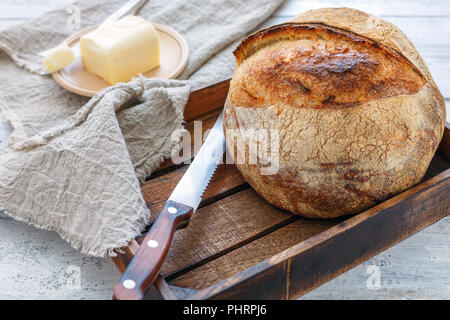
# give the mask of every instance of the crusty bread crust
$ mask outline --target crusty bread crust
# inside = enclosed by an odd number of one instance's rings
[[[349,107],[378,98],[416,93],[427,81],[420,71],[399,53],[371,40],[346,31],[320,24],[308,24],[286,23],[269,28],[252,35],[242,42],[235,52],[238,67],[232,83],[230,98],[231,103],[236,106],[249,107],[288,106],[306,108],[338,108]]]
[[[225,108],[224,122],[227,144],[233,145],[228,129],[274,129],[280,132],[279,171],[273,175],[261,175],[263,165],[237,164],[238,168],[253,188],[272,204],[297,214],[312,217],[331,218],[360,211],[412,186],[421,180],[441,140],[445,123],[445,106],[444,101],[421,57],[406,36],[390,23],[353,9],[314,9],[296,17],[293,21],[254,33],[242,42],[235,52],[237,63]],[[237,135],[238,142],[247,144],[245,137]],[[268,163],[271,159],[259,159],[261,163]]]

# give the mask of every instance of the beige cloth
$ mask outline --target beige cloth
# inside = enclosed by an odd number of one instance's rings
[[[158,1],[150,0],[138,14],[147,20],[171,26],[186,38],[190,51],[189,63],[180,80],[158,80],[139,77],[125,84],[118,84],[102,91],[90,100],[70,93],[59,87],[49,75],[44,75],[38,52],[56,45],[73,32],[65,25],[70,15],[64,8],[50,12],[35,20],[0,33],[0,110],[4,118],[15,128],[5,148],[0,149],[0,210],[17,219],[47,230],[54,230],[73,246],[90,255],[101,256],[127,244],[129,240],[139,234],[148,221],[150,214],[140,193],[140,184],[170,153],[175,142],[171,136],[173,132],[181,132],[183,124],[182,113],[192,85],[214,80],[232,73],[234,62],[231,52],[238,40],[268,17],[283,0]],[[126,1],[89,0],[75,3],[81,8],[81,28],[99,23]]]

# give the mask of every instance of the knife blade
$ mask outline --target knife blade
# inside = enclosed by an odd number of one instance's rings
[[[132,0],[127,2],[121,7],[116,11],[106,18],[103,22],[99,27],[101,27],[105,25],[118,20],[126,15],[130,14],[131,13],[135,13],[142,8],[142,6],[146,4],[148,0]]]
[[[225,146],[225,142],[223,130],[223,114],[221,113],[215,123],[205,141],[194,160],[180,181],[177,185],[168,200],[170,200],[184,204],[193,208],[195,213],[201,201],[201,196],[213,175],[218,164],[222,159]]]
[[[197,209],[201,201],[201,197],[208,185],[218,165],[222,159],[225,148],[225,141],[223,129],[223,113],[221,113],[192,163],[175,188],[161,212],[142,242],[140,247],[120,279],[119,283],[114,287],[113,300],[142,300],[146,291],[156,279],[170,247],[174,232],[179,228],[187,225],[193,214]]]

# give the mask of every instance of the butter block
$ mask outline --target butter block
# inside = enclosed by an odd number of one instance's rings
[[[133,77],[160,66],[159,39],[158,34],[152,24],[137,16],[127,16],[110,24],[102,26],[95,30],[81,37],[80,42],[80,48],[83,65],[86,70],[102,78],[107,82],[112,85],[118,82],[127,82]]]
[[[71,64],[74,60],[74,55],[72,51],[66,43],[62,43],[62,44],[58,46],[40,53],[40,55],[45,59],[43,61],[46,72],[51,73],[58,71],[66,67]]]

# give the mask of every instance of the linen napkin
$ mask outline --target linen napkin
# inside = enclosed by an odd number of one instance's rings
[[[157,1],[151,0],[137,13],[149,21],[170,26],[183,35],[188,43],[190,54],[187,67],[178,80],[161,80],[138,77],[127,83],[121,83],[103,90],[90,100],[71,93],[59,87],[49,75],[45,75],[39,53],[58,44],[75,31],[68,22],[71,16],[66,7],[49,12],[37,19],[0,32],[0,110],[4,119],[11,124],[14,130],[6,145],[0,151],[0,210],[14,218],[44,229],[55,231],[75,248],[86,254],[97,256],[114,255],[113,249],[123,247],[145,227],[151,214],[144,203],[139,186],[163,160],[168,157],[182,132],[183,124],[183,111],[192,86],[215,80],[232,73],[235,61],[231,53],[239,40],[263,21],[278,7],[282,0],[221,0]],[[125,1],[88,0],[75,2],[72,6],[80,9],[80,28],[98,24],[122,5]]]

